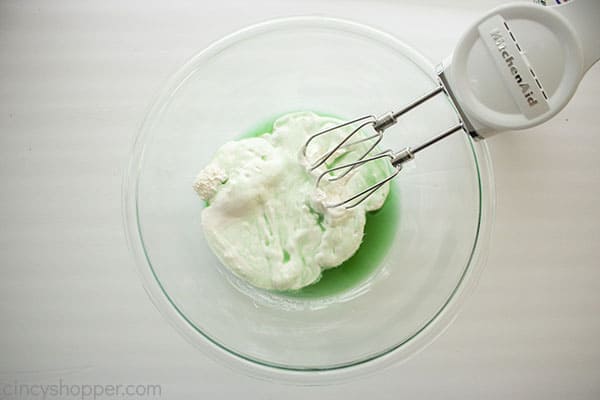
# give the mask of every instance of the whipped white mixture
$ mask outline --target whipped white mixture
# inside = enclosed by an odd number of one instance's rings
[[[223,264],[239,277],[260,288],[276,290],[292,290],[301,288],[318,281],[323,270],[338,266],[353,255],[361,244],[367,211],[376,210],[383,205],[389,189],[388,184],[360,205],[352,209],[324,207],[324,202],[331,203],[357,193],[390,174],[390,164],[384,161],[376,161],[356,170],[337,182],[325,182],[317,189],[315,185],[316,178],[324,169],[313,172],[308,171],[299,151],[309,136],[325,128],[340,123],[337,119],[322,116],[309,112],[286,114],[275,121],[272,133],[258,137],[229,142],[219,149],[210,163],[197,176],[194,187],[198,194],[208,205],[201,213],[203,231],[210,246]],[[313,160],[328,150],[347,133],[342,131],[337,134],[328,134],[310,144],[306,160]],[[351,147],[343,157],[343,162],[353,161],[368,144],[359,144]]]

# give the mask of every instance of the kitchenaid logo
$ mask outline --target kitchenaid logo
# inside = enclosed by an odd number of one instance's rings
[[[531,88],[530,84],[526,82],[518,69],[515,65],[515,61],[514,57],[507,49],[505,38],[499,29],[495,29],[490,32],[490,35],[507,66],[515,81],[518,85],[529,106],[532,107],[538,104],[538,100],[534,97],[534,92],[530,90]]]

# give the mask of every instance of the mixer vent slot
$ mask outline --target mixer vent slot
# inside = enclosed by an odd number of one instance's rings
[[[543,88],[539,79],[533,69],[528,59],[522,50],[516,38],[505,20],[504,25],[507,31],[507,32],[525,61],[529,68],[529,70],[542,94],[545,99],[548,100],[548,96]]]

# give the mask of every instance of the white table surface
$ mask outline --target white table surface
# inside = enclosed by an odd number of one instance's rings
[[[46,383],[60,378],[71,383],[161,383],[163,399],[196,398],[298,399],[302,398],[459,399],[600,399],[600,110],[600,64],[591,69],[573,100],[552,122],[524,133],[509,133],[489,139],[496,177],[497,207],[490,257],[476,292],[468,300],[458,318],[440,338],[408,362],[354,382],[322,388],[291,386],[264,382],[238,374],[213,361],[186,342],[159,314],[145,293],[126,245],[122,226],[120,192],[122,175],[132,142],[150,100],[166,78],[195,53],[223,35],[250,24],[278,16],[317,14],[346,18],[391,31],[435,61],[448,54],[465,24],[501,0],[442,1],[276,0],[247,1],[239,0],[162,2],[154,1],[0,1],[0,382]]]

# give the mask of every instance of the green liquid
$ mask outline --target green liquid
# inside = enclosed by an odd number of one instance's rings
[[[279,292],[283,295],[298,298],[317,298],[326,297],[342,293],[359,285],[368,279],[377,269],[387,254],[393,244],[399,220],[399,194],[397,188],[392,181],[389,194],[383,206],[378,210],[367,213],[363,240],[358,250],[353,256],[337,267],[323,271],[321,279],[316,283],[296,291]],[[266,133],[272,132],[274,123],[278,116],[255,125],[251,130],[238,137],[241,139],[260,136]],[[332,116],[329,114],[318,113],[323,116]]]

